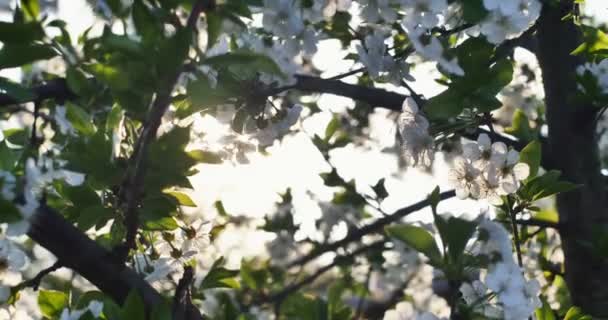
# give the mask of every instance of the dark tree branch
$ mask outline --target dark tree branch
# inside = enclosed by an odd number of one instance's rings
[[[581,187],[569,192],[557,194],[556,204],[561,226],[559,230],[565,257],[565,278],[574,304],[582,308],[584,312],[596,318],[608,318],[608,310],[605,305],[608,300],[608,273],[604,272],[608,267],[608,261],[597,253],[597,249],[587,245],[597,241],[597,231],[608,229],[608,218],[607,203],[604,180],[600,173],[601,165],[598,149],[595,121],[597,109],[590,105],[584,105],[574,97],[577,91],[576,70],[585,60],[570,53],[584,41],[581,30],[572,19],[564,19],[576,6],[573,0],[565,0],[545,5],[537,22],[538,59],[541,69],[545,94],[546,114],[548,129],[548,148],[556,169],[560,170],[565,180],[581,185]]]
[[[39,287],[41,283],[42,279],[51,273],[61,268],[62,264],[58,261],[49,267],[42,270],[33,278],[27,280],[18,286],[21,287],[30,287],[34,290],[38,290]]]
[[[537,219],[529,219],[525,220],[521,219],[518,219],[514,221],[517,225],[526,226],[536,227],[543,228],[548,228],[559,229],[561,226],[561,224]]]
[[[359,240],[364,236],[372,233],[381,232],[385,226],[398,221],[404,217],[412,213],[422,209],[431,204],[429,200],[425,199],[407,207],[400,209],[389,215],[383,217],[370,224],[354,230],[350,230],[347,236],[341,240],[327,244],[321,246],[302,257],[297,259],[289,264],[289,267],[301,266],[318,257],[324,253],[335,250],[348,244]],[[440,200],[443,200],[451,198],[455,196],[455,190],[451,190],[440,193]]]
[[[129,250],[135,248],[136,244],[136,237],[139,227],[138,207],[140,206],[141,198],[143,194],[144,184],[144,180],[146,173],[146,163],[149,146],[156,137],[158,129],[162,121],[163,116],[171,103],[171,95],[180,75],[182,71],[181,67],[164,79],[165,86],[158,92],[146,119],[141,134],[137,140],[127,173],[122,185],[121,196],[125,203],[125,211],[124,209],[126,233],[124,245],[118,247],[117,253],[121,261],[125,261],[128,256]],[[194,32],[200,15],[205,9],[211,9],[215,7],[215,0],[199,0],[195,4],[187,20],[186,29],[190,32]]]
[[[137,290],[144,301],[147,308],[151,310],[154,305],[162,303],[163,299],[157,292],[134,271],[113,259],[110,252],[91,239],[52,209],[42,204],[36,215],[34,215],[28,235],[33,240],[55,255],[62,266],[72,269],[90,282],[118,303],[122,304],[131,290]]]
[[[203,319],[200,313],[192,303],[191,294],[191,288],[194,278],[194,272],[192,266],[185,266],[183,275],[176,288],[174,296],[172,310],[173,320],[201,320]]]
[[[76,98],[76,95],[68,88],[66,80],[63,78],[56,78],[45,83],[45,84],[36,86],[30,89],[34,96],[32,100],[26,101],[18,100],[7,94],[0,94],[0,106],[4,106],[11,105],[33,101],[40,101],[50,99],[54,99],[60,102]]]
[[[385,244],[385,240],[380,240],[371,244],[363,246],[348,254],[335,257],[333,261],[329,264],[320,268],[312,274],[297,282],[288,286],[282,290],[267,297],[260,302],[262,303],[276,303],[280,304],[283,300],[306,285],[311,284],[319,277],[326,272],[342,263],[351,259],[370,250],[384,247]]]

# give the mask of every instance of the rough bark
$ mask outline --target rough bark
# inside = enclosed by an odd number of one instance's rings
[[[570,291],[573,303],[594,316],[608,317],[608,263],[593,253],[592,249],[585,245],[593,241],[594,229],[607,225],[608,217],[601,174],[594,120],[596,112],[591,106],[577,104],[573,96],[577,89],[575,74],[576,67],[581,64],[581,58],[569,54],[581,43],[581,33],[570,19],[561,21],[563,17],[573,9],[573,1],[563,1],[557,5],[545,5],[537,25],[538,59],[542,70],[546,100],[546,113],[549,131],[548,145],[552,163],[556,169],[561,170],[565,179],[583,186],[579,189],[557,196],[557,207],[560,219],[560,231],[565,257],[566,281]]]

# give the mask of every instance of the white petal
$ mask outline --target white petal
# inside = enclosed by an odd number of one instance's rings
[[[509,166],[511,166],[518,162],[519,158],[519,154],[517,151],[513,150],[509,150],[508,155],[507,153],[506,164]]]
[[[489,150],[491,147],[491,141],[488,135],[486,134],[480,134],[478,137],[477,142],[482,150]]]
[[[530,169],[527,163],[517,163],[513,168],[513,173],[516,179],[521,181],[522,180],[527,179],[530,174]]]
[[[462,186],[457,186],[455,190],[456,191],[456,195],[459,199],[463,200],[467,198],[468,198],[469,192],[467,188],[463,188]]]

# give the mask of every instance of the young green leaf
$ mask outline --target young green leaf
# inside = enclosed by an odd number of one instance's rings
[[[427,230],[421,227],[410,225],[395,225],[386,227],[386,233],[390,236],[404,242],[411,247],[427,256],[431,260],[431,264],[438,266],[442,261],[442,257],[434,238]]]

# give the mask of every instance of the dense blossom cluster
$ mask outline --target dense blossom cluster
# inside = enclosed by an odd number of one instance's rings
[[[461,200],[470,197],[476,199],[487,199],[491,204],[498,205],[502,204],[501,196],[515,193],[524,179],[528,178],[530,169],[527,164],[519,162],[519,152],[509,148],[502,142],[492,142],[486,134],[481,134],[476,142],[464,144],[462,156],[455,159],[453,166],[449,173],[448,179],[450,183],[456,190],[457,195]]]
[[[490,12],[486,18],[477,26],[470,30],[470,34],[482,33],[490,43],[499,44],[505,40],[515,38],[531,26],[540,14],[541,4],[539,0],[515,0],[511,1],[493,0],[484,0],[483,3],[486,9]]]
[[[385,43],[386,32],[378,29],[365,37],[364,42],[356,47],[360,62],[365,66],[369,75],[374,79],[379,79],[381,75],[386,77],[388,81],[396,85],[400,85],[403,79],[413,81],[414,79],[409,73],[409,65],[402,59],[397,59],[388,54],[387,55]]]
[[[502,225],[485,219],[480,222],[480,240],[473,249],[474,254],[486,256],[490,262],[484,282],[476,280],[471,283],[464,283],[460,289],[466,303],[474,308],[478,312],[491,319],[499,319],[516,320],[525,319],[532,315],[535,309],[541,307],[541,302],[539,298],[540,286],[536,279],[526,280],[522,270],[514,260],[510,237]],[[488,289],[496,295],[496,304],[490,304]]]
[[[138,254],[133,261],[133,266],[135,270],[144,275],[146,280],[152,283],[163,280],[170,280],[172,275],[180,276],[183,271],[183,265],[194,258],[210,245],[210,234],[212,227],[212,223],[198,219],[187,224],[183,222],[180,222],[179,228],[172,232],[163,232],[158,239],[151,244],[149,252]]]

